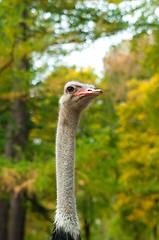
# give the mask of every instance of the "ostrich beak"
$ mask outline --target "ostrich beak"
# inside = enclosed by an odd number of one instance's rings
[[[79,92],[75,93],[74,96],[84,95],[83,96],[89,95],[93,95],[96,96],[94,95],[98,96],[102,94],[103,92],[104,91],[100,89],[86,88],[88,89],[83,89]]]

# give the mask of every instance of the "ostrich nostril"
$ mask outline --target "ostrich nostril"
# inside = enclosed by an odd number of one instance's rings
[[[90,89],[86,90],[89,91],[93,91]]]

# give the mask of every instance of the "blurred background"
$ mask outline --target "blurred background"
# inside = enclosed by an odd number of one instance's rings
[[[58,101],[63,91],[63,87],[66,82],[74,79],[83,82],[91,83],[105,90],[109,88],[100,98],[96,99],[83,115],[77,132],[76,153],[76,191],[78,212],[83,240],[159,240],[159,0],[153,0],[80,0],[0,0],[0,240],[41,240],[50,239],[56,204],[55,159],[55,139],[58,111]]]

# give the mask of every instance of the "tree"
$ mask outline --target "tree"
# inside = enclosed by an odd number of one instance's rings
[[[118,112],[120,120],[120,129],[119,127],[120,138],[119,147],[122,152],[122,157],[119,161],[120,172],[120,176],[119,180],[121,184],[121,190],[117,196],[117,202],[115,206],[117,213],[118,224],[122,227],[124,233],[132,236],[132,239],[144,239],[149,236],[149,238],[158,239],[158,231],[157,233],[158,219],[158,176],[157,172],[158,166],[158,156],[159,152],[158,139],[158,125],[157,121],[158,117],[158,106],[159,76],[156,75],[148,81],[140,82],[134,79],[129,82],[128,98],[124,105],[120,105],[118,108]]]
[[[151,36],[145,35],[143,35],[135,41],[134,39],[132,40],[128,40],[124,41],[120,44],[118,46],[114,46],[107,56],[104,59],[105,79],[106,77],[107,84],[111,91],[114,102],[121,102],[126,100],[127,94],[127,83],[130,79],[135,78],[141,81],[150,77],[152,73],[149,68],[145,66],[146,61],[145,60],[147,57],[146,51],[147,53],[148,44],[150,47],[151,43]]]

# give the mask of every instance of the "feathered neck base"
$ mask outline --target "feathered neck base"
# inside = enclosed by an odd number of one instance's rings
[[[55,226],[52,236],[51,240],[81,240],[81,236],[79,235],[75,238],[73,237],[71,233],[67,232],[64,232],[66,231],[62,228],[56,229],[56,226]]]

